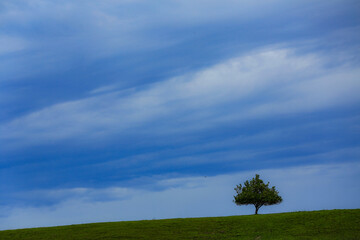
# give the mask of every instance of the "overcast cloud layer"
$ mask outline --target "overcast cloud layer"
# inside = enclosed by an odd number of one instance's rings
[[[252,209],[241,211],[231,202],[233,187],[258,172],[264,173],[267,180],[281,188],[285,201],[283,205],[269,208],[268,212],[324,209],[329,208],[360,208],[359,204],[349,200],[359,198],[359,189],[341,185],[345,180],[358,182],[360,113],[360,47],[360,3],[352,0],[312,1],[231,1],[157,1],[128,0],[82,1],[4,0],[0,4],[0,229],[86,222],[177,217],[212,216],[251,213]],[[332,185],[342,195],[323,205],[324,196],[335,196],[329,189]],[[143,199],[152,210],[135,211]],[[165,205],[159,204],[176,199],[184,193],[183,202]],[[90,205],[94,212],[76,212],[71,209],[84,209]],[[308,196],[315,192],[324,192],[310,201]],[[204,204],[203,199],[216,195],[213,201]],[[290,182],[301,189],[297,193],[289,186]],[[319,185],[311,185],[309,179],[320,181]],[[289,182],[290,172],[298,177]],[[104,216],[95,215],[103,210]]]

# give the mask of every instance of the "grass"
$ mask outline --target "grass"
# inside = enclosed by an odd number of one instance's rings
[[[300,212],[273,214],[239,216],[198,218],[135,221],[85,224],[55,227],[12,230],[0,231],[0,240],[7,240],[87,240],[144,239],[154,239],[158,240],[165,239],[234,239],[249,240],[282,239],[286,240],[299,239],[304,240],[309,239],[329,239],[354,240],[360,239],[360,209],[355,209],[351,210],[330,210],[306,212]]]

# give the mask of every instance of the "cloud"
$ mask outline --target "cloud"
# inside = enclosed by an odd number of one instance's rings
[[[356,43],[354,33],[358,24],[356,19],[358,6],[357,1],[320,1],[315,4],[311,1],[287,1],[281,0],[263,1],[205,1],[181,1],[173,0],[154,3],[146,1],[81,1],[5,0],[0,3],[0,26],[2,34],[25,44],[25,48],[0,59],[0,81],[3,86],[0,90],[0,95],[6,97],[0,99],[0,106],[3,110],[0,121],[7,121],[56,104],[82,99],[92,90],[114,85],[120,88],[134,87],[163,80],[221,62],[240,53],[271,44],[304,45],[309,42],[318,40],[316,48],[326,48],[327,52],[336,47],[349,48],[353,55]],[[336,24],[329,24],[334,18],[339,19]],[[331,35],[338,30],[338,36]],[[355,20],[346,22],[346,18]]]
[[[44,189],[19,192],[11,195],[11,197],[18,202],[24,203],[25,201],[27,206],[42,207],[54,206],[62,202],[77,200],[85,203],[88,202],[107,202],[116,200],[117,201],[129,199],[134,196],[143,194],[144,190],[133,188],[120,187],[116,187],[98,188],[94,188],[82,187],[59,189],[44,190]]]
[[[152,84],[145,88],[108,92],[78,100],[57,104],[19,118],[4,124],[0,127],[2,132],[1,141],[11,146],[20,145],[35,145],[53,141],[69,139],[92,139],[105,138],[116,135],[132,134],[136,131],[145,134],[172,134],[209,129],[241,120],[258,119],[283,115],[310,112],[356,104],[360,100],[357,93],[360,89],[358,78],[360,70],[357,66],[340,65],[329,69],[326,65],[332,61],[324,56],[313,54],[297,54],[294,49],[274,48],[268,48],[235,58],[194,73],[172,78],[159,83]],[[161,129],[156,128],[160,123]],[[151,124],[152,128],[147,127]]]
[[[244,1],[240,3],[236,1],[221,1],[199,2],[195,3],[190,1],[164,1],[157,3],[139,0],[135,1],[118,1],[108,0],[100,2],[94,1],[82,1],[78,2],[68,1],[53,1],[33,0],[27,1],[20,0],[16,1],[4,1],[3,10],[0,15],[0,20],[8,25],[13,26],[12,30],[18,30],[19,34],[24,35],[33,43],[35,49],[42,49],[58,55],[57,48],[61,47],[62,53],[70,54],[73,50],[80,54],[84,54],[90,59],[96,59],[122,52],[135,51],[168,47],[173,44],[179,42],[180,36],[172,37],[168,34],[158,34],[167,31],[171,28],[181,28],[206,24],[210,21],[229,20],[247,16],[254,16],[254,13],[250,14],[248,10],[264,13],[269,8],[256,9],[252,1]],[[29,31],[33,26],[37,26],[36,31]],[[269,5],[265,0],[263,4]],[[9,29],[5,25],[4,30]],[[258,17],[263,14],[259,13]],[[164,29],[159,32],[160,28]]]
[[[273,206],[263,207],[260,212],[265,213],[343,208],[359,208],[358,200],[360,191],[357,183],[360,175],[360,165],[356,163],[341,163],[343,164],[313,165],[299,167],[275,169],[241,172],[210,177],[188,177],[164,179],[157,180],[154,184],[166,188],[159,191],[154,191],[115,187],[102,189],[87,189],[83,188],[44,191],[36,193],[38,197],[53,195],[64,196],[56,205],[37,207],[5,207],[1,209],[0,223],[1,229],[5,229],[59,225],[92,222],[167,218],[190,217],[221,216],[243,214],[253,214],[253,208],[249,206],[239,207],[232,203],[233,189],[236,185],[254,176],[258,172],[263,180],[270,181],[272,186],[276,186],[284,200],[282,204]],[[105,193],[113,196],[105,200],[94,198]]]
[[[332,18],[342,12],[350,12],[359,6],[353,1],[320,1],[316,4],[312,1],[294,1],[290,2],[282,0],[263,1],[235,1],[231,0],[221,1],[217,0],[207,1],[181,1],[177,0],[154,2],[140,0],[132,1],[71,1],[18,0],[14,1],[2,1],[2,9],[0,16],[1,27],[5,33],[11,33],[27,42],[31,47],[31,51],[18,57],[13,64],[19,65],[17,69],[7,68],[1,70],[2,81],[8,81],[9,77],[19,79],[26,77],[33,77],[42,74],[57,73],[67,71],[75,64],[87,65],[101,59],[122,55],[128,53],[154,51],[184,44],[195,44],[198,36],[205,37],[215,52],[219,46],[213,36],[213,26],[223,25],[229,28],[229,24],[240,29],[236,34],[242,34],[244,30],[248,35],[258,34],[264,31],[268,35],[260,22],[265,22],[271,25],[271,29],[281,32],[289,32],[288,29],[294,29],[301,30],[317,23],[318,19],[327,18]],[[299,10],[305,10],[309,22],[304,21],[304,13]],[[320,8],[322,15],[310,13],[318,13]],[[245,41],[238,39],[241,44]],[[37,69],[42,69],[40,74]],[[286,17],[286,21],[280,19]]]
[[[26,49],[27,45],[26,41],[23,41],[25,40],[19,38],[1,35],[0,36],[0,55],[11,53],[19,51]]]

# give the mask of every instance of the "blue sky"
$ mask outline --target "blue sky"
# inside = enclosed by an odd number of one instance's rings
[[[285,203],[259,211],[274,212],[342,208],[359,208],[360,187],[360,147],[360,80],[360,2],[347,0],[309,1],[262,0],[258,1],[209,0],[189,1],[162,1],[124,0],[86,1],[4,0],[0,5],[0,229],[105,221],[181,217],[212,216],[253,213],[252,207],[239,207],[231,202],[234,186],[259,172],[280,189]]]

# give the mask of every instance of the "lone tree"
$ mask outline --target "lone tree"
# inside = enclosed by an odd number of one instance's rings
[[[282,198],[277,194],[280,194],[276,190],[274,186],[269,189],[269,182],[266,184],[260,179],[258,174],[254,177],[249,183],[248,179],[245,183],[244,181],[244,187],[240,184],[236,186],[237,187],[233,189],[236,191],[237,195],[235,195],[233,200],[236,205],[247,205],[251,204],[255,206],[255,214],[258,214],[258,210],[263,206],[278,204],[282,202]]]

